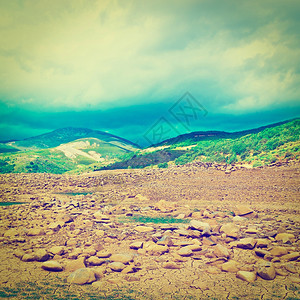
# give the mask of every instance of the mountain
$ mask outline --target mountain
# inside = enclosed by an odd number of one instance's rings
[[[165,145],[172,145],[187,142],[185,141],[193,142],[197,142],[203,140],[208,140],[224,138],[230,138],[232,139],[239,138],[246,135],[258,133],[268,128],[270,128],[282,125],[290,122],[294,120],[286,120],[288,121],[284,121],[276,123],[271,124],[257,128],[248,130],[234,132],[216,131],[198,131],[180,135],[173,138],[168,139],[161,142],[151,146],[154,147]]]
[[[37,149],[46,149],[56,147],[60,145],[80,139],[85,138],[96,138],[101,141],[110,143],[130,151],[140,148],[139,146],[127,140],[117,136],[101,131],[84,128],[79,128],[67,127],[65,128],[58,129],[51,132],[21,140],[7,143],[5,144],[10,146],[21,150],[30,149],[32,150]]]
[[[138,150],[139,146],[127,140],[117,136],[100,131],[92,130],[84,128],[75,128],[69,127],[60,129],[41,135],[18,141],[11,142],[4,144],[0,144],[0,173],[26,173],[30,172],[41,173],[52,173],[81,172],[94,169],[94,167],[99,167],[118,160],[123,156]]]
[[[110,165],[101,167],[101,169],[129,168],[127,167],[138,168],[150,166],[155,164],[159,167],[166,167],[171,164],[182,165],[194,161],[209,163],[236,164],[245,164],[257,167],[272,164],[278,162],[286,162],[300,159],[300,119],[287,121],[268,125],[259,128],[231,133],[218,131],[195,132],[178,136],[137,152],[133,154],[125,160],[116,162]]]

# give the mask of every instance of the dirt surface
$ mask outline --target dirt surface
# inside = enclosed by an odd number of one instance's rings
[[[229,172],[192,165],[163,169],[104,171],[77,176],[38,174],[10,174],[0,175],[0,193],[2,202],[28,202],[21,205],[0,207],[0,251],[1,255],[0,276],[0,297],[12,299],[299,299],[300,272],[299,206],[299,163],[287,166],[257,169],[241,169]]]

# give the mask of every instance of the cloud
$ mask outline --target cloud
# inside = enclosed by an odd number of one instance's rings
[[[298,35],[300,6],[297,1],[223,1],[210,0],[164,1],[71,1],[28,1],[0,1],[0,78],[1,82],[0,93],[1,102],[15,111],[22,110],[43,113],[56,113],[88,111],[111,111],[130,107],[133,113],[137,106],[147,104],[146,110],[152,105],[171,104],[188,91],[195,95],[208,110],[221,114],[243,115],[252,112],[267,111],[271,109],[290,108],[298,109],[300,89],[299,80],[300,40]],[[139,119],[139,126],[143,126],[143,119]],[[128,119],[126,125],[133,121]]]

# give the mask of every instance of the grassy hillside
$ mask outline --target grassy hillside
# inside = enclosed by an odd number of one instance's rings
[[[18,148],[22,150],[31,149],[31,150],[38,149],[42,149],[53,148],[58,146],[64,144],[80,139],[85,138],[96,138],[104,142],[113,143],[128,150],[135,150],[139,148],[139,146],[127,140],[122,138],[105,132],[83,128],[78,128],[68,127],[55,130],[51,132],[33,137],[18,141],[8,143],[8,145]]]
[[[171,161],[178,165],[186,164],[195,160],[205,162],[225,163],[229,164],[244,163],[250,164],[255,167],[271,164],[280,161],[288,161],[294,159],[299,159],[300,139],[299,141],[300,129],[300,119],[274,124],[251,130],[232,133],[220,132],[198,132],[185,135],[160,143],[164,147],[152,147],[148,149],[151,153],[147,153],[147,149],[137,152],[129,157],[124,157],[123,161],[112,164],[103,168],[104,169],[126,168],[130,167],[135,168],[145,167],[151,165],[156,165],[159,167],[167,167],[167,163]],[[164,155],[168,152],[168,156]]]
[[[279,161],[284,161],[292,159],[299,159],[299,150],[300,143],[299,139],[300,131],[300,120],[295,120],[278,126],[267,128],[257,133],[248,134],[238,138],[224,138],[201,141],[197,143],[195,147],[191,148],[188,152],[175,160],[175,164],[183,164],[195,160],[199,160],[207,162],[218,162],[231,164],[241,162],[251,163],[254,166],[267,165]],[[179,146],[190,146],[193,142],[188,140],[187,141],[171,146],[175,148]]]
[[[48,173],[61,174],[67,172],[77,172],[92,171],[95,165],[98,168],[113,162],[127,153],[132,152],[126,149],[121,146],[102,141],[95,138],[84,138],[53,148],[47,149],[19,151],[15,153],[8,153],[8,152],[0,154],[0,173]]]

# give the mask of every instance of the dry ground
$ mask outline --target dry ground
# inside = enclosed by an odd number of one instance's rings
[[[2,261],[0,267],[0,297],[12,299],[299,299],[300,242],[299,237],[299,164],[287,166],[258,169],[242,169],[227,174],[214,168],[201,168],[193,165],[154,170],[103,171],[77,176],[38,174],[6,174],[0,176],[0,193],[2,202],[11,201],[29,202],[22,205],[0,207],[0,250]],[[260,263],[269,261],[274,265],[277,275],[273,280],[266,280],[258,276],[254,282],[244,281],[236,277],[238,269],[256,274]],[[37,249],[45,249],[50,255],[49,259],[59,262],[64,269],[61,273],[42,270],[40,261],[24,261],[22,254],[34,254]],[[70,284],[67,279],[71,272],[77,268],[82,266],[102,273],[93,283],[82,285]],[[121,272],[112,271],[109,257],[101,258],[103,252],[110,254],[124,253],[132,257],[131,261],[125,263],[126,270]],[[189,226],[191,220],[197,220],[210,224],[211,232],[206,234]],[[254,248],[238,245],[242,238],[252,238],[256,244]],[[221,226],[226,224],[230,224],[239,229],[236,234],[225,233]],[[223,263],[232,261],[237,262],[235,270],[224,271]],[[186,246],[193,250],[191,254],[180,255],[180,250]],[[276,238],[279,233],[289,234],[290,238],[284,241]],[[139,249],[131,249],[130,245],[137,241],[144,243]],[[284,254],[275,255],[272,251],[276,247],[284,250]],[[217,245],[221,245],[229,254],[217,252]],[[265,257],[256,255],[258,250],[267,251]],[[292,260],[285,258],[286,253],[294,255]],[[55,246],[61,247],[60,254],[53,250]],[[75,195],[67,194],[81,192],[91,194]],[[155,244],[166,248],[155,249]],[[246,214],[239,212],[246,208]],[[265,246],[259,247],[258,241]],[[234,218],[234,214],[242,216]]]

